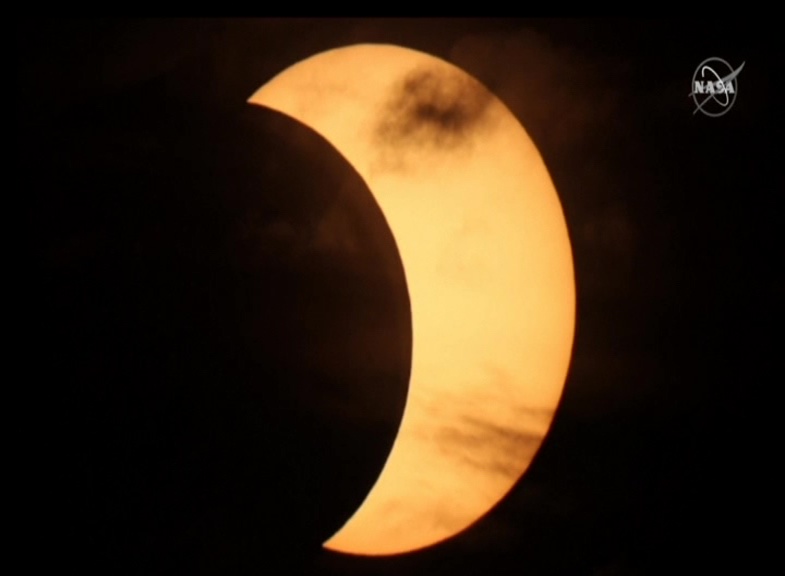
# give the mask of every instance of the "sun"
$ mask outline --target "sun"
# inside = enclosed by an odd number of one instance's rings
[[[447,61],[399,46],[364,44],[319,53],[283,71],[252,95],[249,102],[283,112],[316,130],[338,149],[363,177],[382,210],[400,251],[410,294],[413,329],[412,372],[407,403],[398,436],[381,475],[361,507],[325,545],[330,550],[363,555],[390,555],[431,546],[466,529],[494,507],[525,473],[548,430],[563,389],[571,354],[575,320],[575,286],[571,247],[559,198],[538,150],[520,123],[499,99],[476,80]]]

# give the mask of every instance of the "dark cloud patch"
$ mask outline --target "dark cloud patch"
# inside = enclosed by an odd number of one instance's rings
[[[515,479],[520,475],[522,460],[531,455],[544,436],[539,434],[525,432],[518,429],[499,425],[472,417],[466,416],[462,418],[460,427],[443,427],[437,434],[436,441],[440,449],[453,455],[469,465]]]
[[[401,79],[390,99],[375,130],[375,136],[379,144],[394,147],[413,147],[431,149],[453,149],[471,142],[471,137],[490,122],[489,106],[493,97],[480,83],[462,72],[441,66],[431,66],[414,69]]]

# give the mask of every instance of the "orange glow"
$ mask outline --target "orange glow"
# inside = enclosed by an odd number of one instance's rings
[[[398,436],[378,481],[358,511],[324,546],[335,551],[367,555],[386,555],[414,550],[442,541],[475,523],[509,491],[528,467],[550,425],[564,385],[571,354],[575,319],[575,291],[571,249],[559,198],[535,145],[510,111],[499,100],[453,65],[417,51],[386,45],[356,45],[319,54],[288,68],[257,91],[248,101],[283,112],[316,130],[335,146],[367,182],[393,231],[404,265],[412,305],[413,355],[409,396]]]

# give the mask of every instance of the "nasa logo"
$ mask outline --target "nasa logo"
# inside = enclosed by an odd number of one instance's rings
[[[738,89],[738,82],[737,77],[744,66],[744,61],[735,71],[726,60],[719,58],[713,57],[705,60],[698,66],[693,75],[692,82],[692,90],[688,96],[692,98],[696,106],[693,115],[699,111],[708,116],[715,117],[721,116],[727,113],[735,102]]]

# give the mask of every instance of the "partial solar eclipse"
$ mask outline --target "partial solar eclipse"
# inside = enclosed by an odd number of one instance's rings
[[[357,512],[323,545],[330,550],[359,555],[388,555],[417,550],[440,542],[468,528],[496,505],[524,474],[547,433],[564,386],[571,355],[575,322],[575,284],[570,240],[558,195],[537,148],[511,111],[485,87],[456,66],[435,57],[399,46],[362,44],[331,50],[306,59],[281,72],[252,95],[248,102],[282,112],[320,133],[349,161],[366,182],[390,226],[402,259],[411,302],[413,341],[411,378],[406,407],[395,443],[378,480]]]

